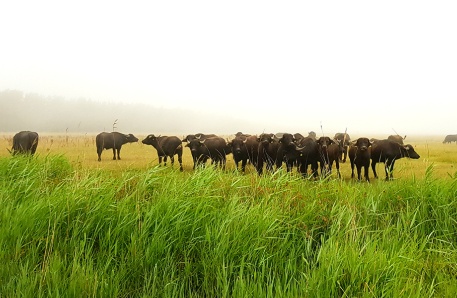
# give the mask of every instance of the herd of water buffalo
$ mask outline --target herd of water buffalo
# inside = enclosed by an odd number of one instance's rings
[[[362,137],[352,141],[347,133],[338,133],[332,138],[325,136],[317,138],[315,132],[310,132],[306,137],[298,133],[294,134],[286,133],[263,133],[259,135],[251,135],[238,132],[233,139],[229,140],[214,134],[204,134],[200,133],[182,138],[175,136],[156,136],[151,134],[142,140],[142,144],[151,145],[156,149],[160,164],[166,164],[168,157],[173,165],[176,154],[182,172],[182,164],[183,144],[190,149],[193,161],[193,168],[206,164],[209,159],[213,165],[225,168],[227,155],[232,154],[236,167],[244,172],[248,163],[252,164],[259,175],[263,173],[264,168],[268,171],[272,171],[285,165],[287,171],[291,171],[295,168],[304,176],[318,176],[319,172],[324,176],[330,174],[334,163],[339,178],[340,176],[339,165],[349,157],[352,171],[352,178],[354,178],[354,169],[357,169],[357,178],[362,181],[362,169],[364,180],[369,181],[369,170],[370,164],[375,178],[377,177],[376,164],[380,162],[385,164],[386,179],[391,179],[395,161],[404,157],[418,159],[419,155],[410,144],[403,144],[404,137],[397,135],[392,135],[385,139],[381,140]],[[96,142],[98,161],[101,161],[101,155],[104,149],[113,149],[113,160],[120,159],[120,152],[123,144],[139,141],[133,134],[125,134],[117,132],[102,132],[96,136]],[[38,133],[30,131],[22,131],[14,135],[12,153],[25,153],[34,154],[38,144]],[[447,135],[443,143],[457,142],[457,135]]]

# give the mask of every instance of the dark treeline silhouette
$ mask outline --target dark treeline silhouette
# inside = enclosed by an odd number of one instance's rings
[[[69,100],[62,97],[46,97],[36,94],[28,94],[15,90],[0,91],[0,132],[15,132],[23,130],[33,130],[38,132],[75,133],[97,133],[103,131],[113,131],[113,122],[117,119],[116,130],[127,133],[171,133],[182,134],[196,132],[215,132],[225,134],[231,134],[240,129],[249,126],[247,122],[232,119],[222,115],[223,111],[218,115],[211,115],[180,109],[167,109],[154,107],[146,104],[134,103],[123,103],[101,102],[82,98]]]

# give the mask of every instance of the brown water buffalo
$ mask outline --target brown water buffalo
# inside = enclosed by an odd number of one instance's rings
[[[352,173],[351,174],[351,178],[354,178],[354,167],[357,167],[357,172],[358,180],[361,181],[361,176],[362,168],[364,168],[364,176],[365,180],[369,182],[369,170],[371,157],[371,153],[370,148],[372,144],[368,138],[362,137],[356,140],[349,148],[349,153],[348,153],[350,161]]]
[[[36,151],[38,144],[39,137],[37,132],[29,131],[20,131],[13,136],[13,144],[12,148],[10,152],[14,155],[18,153],[23,154],[29,154],[33,155]]]
[[[190,140],[186,146],[190,149],[192,156],[194,164],[193,169],[196,169],[200,165],[204,166],[208,159],[211,159],[211,164],[216,165],[214,166],[220,165],[221,168],[225,168],[226,162],[226,155],[232,151],[223,138],[219,137],[211,137],[202,140],[196,139]]]
[[[153,134],[151,134],[141,141],[144,144],[153,146],[156,150],[158,155],[159,161],[160,166],[162,162],[162,156],[165,167],[167,162],[167,157],[170,157],[171,164],[174,165],[174,155],[178,155],[178,161],[180,165],[180,170],[183,171],[182,160],[182,152],[183,154],[182,141],[176,136],[156,136]]]
[[[457,135],[446,135],[444,140],[443,143],[447,143],[456,142],[457,144]]]
[[[117,132],[102,132],[96,136],[96,144],[98,157],[98,161],[101,161],[101,154],[104,149],[113,149],[113,160],[116,160],[116,151],[117,153],[117,160],[120,160],[120,152],[122,145],[128,143],[137,142],[138,138],[131,134],[125,134]]]
[[[376,171],[376,163],[381,162],[385,164],[386,180],[393,179],[393,172],[395,161],[404,157],[414,159],[418,159],[421,157],[419,155],[410,144],[402,145],[396,142],[388,140],[380,140],[372,144],[371,153],[371,164],[374,176],[376,178],[378,177]]]

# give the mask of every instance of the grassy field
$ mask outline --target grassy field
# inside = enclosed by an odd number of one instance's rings
[[[75,167],[84,169],[113,170],[137,169],[144,170],[153,167],[158,164],[157,152],[152,146],[142,144],[141,140],[147,135],[137,135],[140,141],[138,143],[126,144],[121,149],[121,161],[112,160],[112,150],[104,150],[102,154],[102,162],[97,161],[95,141],[95,135],[40,134],[40,139],[37,151],[37,155],[44,156],[51,154],[64,154]],[[412,144],[421,156],[421,160],[402,159],[396,162],[394,177],[424,177],[426,171],[431,165],[435,176],[442,178],[451,178],[457,170],[457,147],[455,143],[449,144],[442,144],[442,137],[432,136],[407,137],[408,143]],[[0,138],[0,147],[5,149],[0,151],[0,157],[6,157],[10,155],[6,148],[11,149],[13,134],[2,134]],[[183,147],[183,162],[185,172],[192,172],[193,164],[189,148]],[[340,165],[343,179],[350,180],[351,173],[349,161]],[[231,155],[227,155],[227,170],[234,170],[234,163]],[[380,175],[384,176],[383,164],[377,164],[377,170]],[[248,167],[248,173],[254,172],[253,167]],[[228,139],[234,136],[223,136]],[[374,176],[370,169],[370,177]]]
[[[36,157],[10,156],[6,148],[11,148],[11,135],[3,135],[0,142],[0,179],[0,297],[321,297],[457,297],[457,145],[441,144],[441,138],[420,137],[408,140],[422,157],[418,160],[403,159],[397,162],[393,181],[375,180],[371,183],[351,182],[349,162],[341,165],[342,181],[333,177],[312,181],[281,171],[259,177],[251,167],[245,175],[233,170],[233,160],[229,158],[226,172],[210,168],[193,171],[189,150],[184,148],[184,174],[176,167],[158,167],[155,149],[139,143],[123,145],[120,161],[113,161],[111,151],[104,151],[101,162],[97,161],[94,136],[41,135]],[[377,172],[384,173],[381,165]]]

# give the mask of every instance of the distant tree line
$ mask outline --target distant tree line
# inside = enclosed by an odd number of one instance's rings
[[[97,133],[103,131],[112,131],[114,121],[118,119],[116,126],[118,131],[126,133],[172,133],[213,132],[229,134],[235,133],[238,128],[230,125],[233,120],[216,115],[208,115],[181,109],[167,109],[154,107],[150,105],[137,103],[123,103],[101,102],[82,98],[69,100],[61,97],[46,97],[36,94],[26,94],[17,90],[5,90],[0,92],[0,132],[16,132],[22,130],[33,130],[39,132]],[[237,125],[244,125],[238,121]]]

